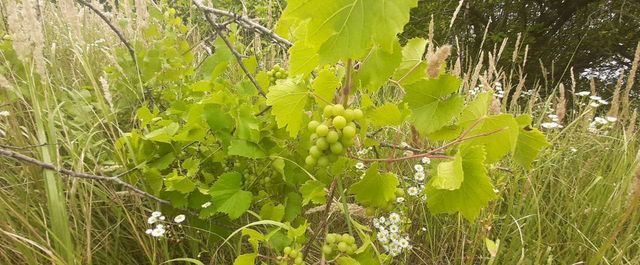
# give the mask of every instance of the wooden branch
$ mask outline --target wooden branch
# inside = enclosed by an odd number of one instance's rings
[[[64,168],[59,168],[52,164],[46,163],[37,159],[8,150],[4,148],[0,148],[0,156],[4,156],[22,162],[38,166],[44,169],[55,171],[63,175],[70,177],[103,181],[112,182],[122,186],[132,191],[133,192],[162,204],[171,205],[169,201],[161,199],[134,186],[122,180],[116,176],[110,176],[96,175],[85,173],[72,171]]]
[[[246,66],[242,61],[242,56],[235,48],[228,38],[224,35],[222,31],[224,28],[216,23],[214,18],[211,13],[205,13],[205,17],[216,33],[223,41],[232,53],[236,59],[239,65],[245,74],[250,80],[257,90],[260,95],[266,98],[266,94],[255,78],[250,72]],[[192,0],[200,9],[205,7],[197,0]]]
[[[270,38],[275,42],[286,47],[287,48],[293,45],[290,41],[278,35],[271,30],[262,25],[257,22],[246,16],[233,13],[228,11],[206,6],[203,4],[201,0],[193,0],[193,3],[201,10],[205,13],[219,16],[223,16],[228,17],[232,19],[242,26],[249,29],[253,30]]]
[[[111,29],[117,36],[121,42],[125,45],[133,61],[137,68],[137,61],[135,51],[133,47],[127,40],[124,36],[122,32],[112,23],[104,13],[90,3],[83,0],[75,0],[79,3],[89,8],[90,9],[102,19]]]

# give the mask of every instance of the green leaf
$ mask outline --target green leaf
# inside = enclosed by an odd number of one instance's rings
[[[177,191],[184,194],[192,192],[196,187],[196,184],[189,178],[185,176],[178,175],[176,172],[172,172],[171,175],[166,177],[165,182],[166,190],[169,191]]]
[[[366,206],[370,206],[381,207],[386,206],[387,203],[395,198],[395,191],[399,183],[397,177],[392,173],[386,173],[382,174],[378,172],[378,164],[373,164],[366,172],[365,176],[359,181],[353,184],[350,189],[350,193],[355,195],[356,200],[360,203]]]
[[[393,74],[393,79],[400,82],[403,85],[409,85],[425,77],[426,67],[426,63],[422,59],[424,53],[428,42],[427,40],[420,38],[409,39],[406,45],[402,49],[402,61]]]
[[[525,168],[529,170],[533,161],[542,149],[550,145],[543,133],[537,129],[530,126],[531,118],[529,115],[522,115],[517,118],[520,128],[515,150],[513,156],[515,161]]]
[[[413,124],[421,134],[428,134],[439,130],[453,120],[462,110],[464,106],[464,100],[460,95],[451,95],[459,90],[461,82],[457,77],[450,75],[442,75],[436,79],[422,80],[406,87],[406,94],[404,97],[404,102],[408,103],[412,113],[410,118]]]
[[[302,125],[304,116],[304,109],[308,100],[308,91],[300,81],[291,79],[285,79],[274,86],[270,88],[267,98],[266,103],[274,108],[271,112],[275,117],[279,128],[284,128],[285,126],[291,137],[296,137]]]
[[[457,153],[454,157],[454,161],[448,161],[439,163],[437,167],[437,173],[431,181],[430,185],[437,189],[454,190],[460,188],[464,178],[461,153]]]
[[[401,60],[401,48],[396,39],[392,52],[389,52],[383,49],[379,46],[374,46],[369,53],[356,74],[355,78],[356,82],[359,82],[368,92],[373,93],[377,91],[391,76],[400,64]]]
[[[158,142],[171,143],[172,136],[179,130],[179,126],[178,123],[173,122],[168,125],[155,130],[148,133],[148,134],[144,135],[144,138],[149,140]]]
[[[466,146],[481,145],[485,146],[486,156],[486,163],[494,163],[498,161],[507,154],[515,149],[518,137],[519,127],[517,122],[511,114],[501,114],[482,118],[470,131],[465,138],[474,137],[476,138],[463,141],[462,146]]]
[[[163,186],[163,177],[158,169],[154,168],[148,168],[143,171],[143,174],[145,182],[149,187],[150,188],[150,192],[155,195],[158,195]]]
[[[257,144],[260,140],[260,123],[256,116],[253,113],[249,105],[243,105],[238,108],[238,112],[236,118],[236,134],[238,138],[249,141]]]
[[[346,256],[340,256],[336,261],[338,265],[360,265],[360,263],[356,260],[350,257]]]
[[[264,151],[260,149],[260,148],[257,144],[240,139],[233,139],[228,149],[228,155],[234,155],[241,156],[251,158],[260,158],[265,156]]]
[[[460,119],[460,126],[465,128],[469,126],[472,122],[476,120],[486,116],[488,112],[490,106],[493,99],[493,94],[489,92],[485,92],[477,95],[477,97],[466,106],[462,112]]]
[[[367,117],[373,125],[377,126],[396,125],[400,125],[404,119],[403,115],[399,109],[398,106],[392,103],[387,103],[373,110],[367,112]]]
[[[290,57],[289,64],[289,73],[291,76],[300,75],[305,75],[312,71],[316,66],[319,62],[319,56],[315,48],[302,41],[298,41],[289,50]]]
[[[284,216],[285,210],[285,209],[284,205],[280,204],[276,206],[271,202],[269,202],[262,206],[261,210],[260,211],[260,215],[261,219],[266,220],[281,221]]]
[[[266,239],[264,235],[264,234],[253,229],[247,228],[243,228],[241,234],[242,232],[242,236],[248,236],[249,238],[248,240],[251,245],[256,252],[258,251],[259,243],[259,242],[267,240]]]
[[[209,193],[212,197],[213,207],[216,207],[217,212],[226,213],[231,219],[235,219],[241,216],[250,207],[252,199],[252,193],[247,191],[241,190],[242,184],[242,177],[240,173],[234,172],[229,172],[220,176],[220,177],[212,186],[209,191]]]
[[[460,212],[467,220],[472,221],[478,216],[482,208],[487,206],[490,201],[497,198],[487,173],[484,163],[486,155],[482,146],[472,146],[474,147],[463,148],[460,150],[462,159],[462,169],[464,173],[464,179],[459,189],[451,190],[437,189],[432,184],[435,180],[435,178],[430,181],[425,189],[427,197],[427,205],[430,211],[435,214]]]
[[[282,20],[296,18],[300,21],[308,20],[307,31],[298,35],[299,39],[305,39],[309,46],[315,47],[322,63],[331,64],[346,58],[358,58],[364,56],[373,42],[380,44],[386,51],[392,51],[397,34],[401,32],[409,19],[409,10],[417,5],[417,0],[375,1],[347,0],[330,1],[320,0],[300,0],[289,2],[282,16]],[[385,23],[376,23],[379,21],[385,21]]]
[[[234,123],[233,119],[221,105],[215,104],[207,104],[204,106],[204,110],[203,114],[204,118],[211,129],[218,132],[230,132],[233,128]]]
[[[306,205],[310,202],[317,204],[324,204],[326,201],[326,197],[325,184],[319,181],[313,180],[309,180],[301,186],[300,191],[302,195],[303,200],[302,205]]]
[[[329,103],[333,102],[334,94],[340,84],[338,79],[333,72],[328,69],[324,69],[319,72],[317,76],[314,80],[312,84],[312,88],[316,97],[320,97],[322,99],[316,99],[316,103],[321,106],[326,105],[328,101]]]
[[[198,265],[203,265],[205,264],[196,259],[190,258],[177,258],[169,260],[168,260],[160,264],[163,264],[175,262],[186,262]]]
[[[302,198],[298,193],[294,192],[291,192],[287,194],[285,204],[285,213],[284,220],[290,222],[294,220],[295,218],[299,216],[302,210]]]
[[[233,265],[254,265],[255,263],[255,259],[257,256],[257,254],[255,253],[249,253],[247,254],[243,254],[237,257],[234,262]]]

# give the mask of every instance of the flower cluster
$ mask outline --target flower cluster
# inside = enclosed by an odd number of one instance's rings
[[[600,106],[601,105],[607,105],[610,103],[609,102],[596,95],[591,95],[591,91],[583,91],[575,93],[576,96],[583,97],[589,97],[589,106],[596,108]],[[582,102],[584,103],[580,103],[580,105],[586,105],[586,103]]]
[[[543,128],[548,129],[563,128],[563,125],[560,124],[558,118],[558,116],[554,114],[550,114],[546,116],[552,121],[548,122],[543,122],[541,125]]]
[[[617,121],[617,117],[608,116],[606,117],[595,117],[591,123],[589,124],[588,131],[594,133],[596,133],[611,126],[611,125]]]
[[[146,230],[145,233],[154,237],[163,237],[167,232],[167,226],[171,226],[165,223],[166,217],[162,213],[158,211],[153,211],[146,221],[150,225],[155,225],[154,227]],[[181,214],[174,217],[173,222],[181,227],[181,223],[185,221],[186,217],[182,214]]]
[[[409,237],[405,234],[402,233],[403,219],[398,213],[392,212],[387,217],[383,216],[373,219],[373,225],[377,230],[376,237],[378,241],[383,247],[388,254],[395,257],[402,253],[405,250],[410,250],[412,247],[409,241]]]
[[[495,82],[495,96],[499,98],[503,98],[505,94],[504,89],[503,91],[502,83],[498,82]]]

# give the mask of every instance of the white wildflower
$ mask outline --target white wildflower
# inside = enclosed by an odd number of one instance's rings
[[[543,128],[550,129],[558,128],[559,126],[559,124],[555,122],[544,122],[546,123],[542,123],[541,125]]]
[[[612,123],[617,121],[617,117],[609,116],[607,116],[606,119],[607,121],[612,122]]]
[[[389,215],[389,221],[394,224],[399,223],[401,219],[400,215],[394,212]]]
[[[576,151],[577,153],[577,149],[573,147],[572,148],[571,146],[570,151],[575,153]]]
[[[598,101],[603,99],[599,96],[595,96],[596,95],[588,97],[592,100]]]
[[[165,231],[165,229],[161,228],[156,228],[152,230],[151,235],[155,237],[160,237],[164,235]]]
[[[207,207],[211,206],[212,203],[211,202],[207,202],[201,205],[202,208],[209,208]]]
[[[595,102],[592,102],[588,105],[595,108],[596,108],[600,106],[601,105]]]
[[[421,160],[422,163],[425,164],[430,164],[431,162],[430,158],[426,157],[423,157]]]
[[[414,165],[414,167],[415,171],[419,172],[423,172],[424,171],[424,167],[422,165],[418,164]]]
[[[8,117],[10,114],[10,112],[5,110],[6,111],[0,111],[0,117]]]
[[[589,91],[583,91],[576,93],[577,96],[581,96],[582,97],[590,95],[592,93]]]
[[[417,187],[411,187],[407,189],[407,193],[411,196],[416,196],[418,193],[419,192]]]
[[[178,216],[174,217],[174,222],[177,223],[182,223],[186,218],[184,214],[179,214],[181,215],[176,215]]]
[[[148,224],[153,224],[158,221],[158,217],[152,216],[150,216],[147,221]]]
[[[608,123],[608,120],[604,118],[600,117],[596,117],[595,116],[594,121],[599,124],[603,124],[603,125]]]
[[[361,170],[365,168],[365,167],[364,163],[360,162],[359,162],[357,163],[356,163],[355,167],[357,168],[355,169]]]
[[[404,197],[398,197],[397,199],[396,197],[396,202],[399,203],[403,203],[405,201]]]
[[[148,229],[144,232],[147,234],[151,234],[153,230],[152,229]]]
[[[389,226],[389,231],[392,233],[397,233],[399,231],[399,227],[395,224],[393,224]]]
[[[419,182],[424,181],[425,177],[425,173],[423,172],[416,172],[414,175],[414,179]]]
[[[162,213],[158,211],[155,211],[151,213],[151,216],[154,217],[158,217],[162,216]]]

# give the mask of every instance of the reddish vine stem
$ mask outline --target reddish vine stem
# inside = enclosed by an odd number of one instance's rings
[[[346,73],[345,84],[342,90],[342,105],[346,107],[348,104],[348,96],[350,92],[351,88],[352,74],[353,68],[352,64],[354,64],[350,58],[347,62],[346,69]]]
[[[335,190],[337,186],[337,180],[338,179],[334,178],[331,184],[329,189],[328,200],[325,207],[325,212],[326,218],[322,222],[316,231],[312,236],[308,242],[303,248],[302,252],[303,262],[306,258],[311,245],[320,234],[326,234],[330,217],[331,206],[335,195]]]

